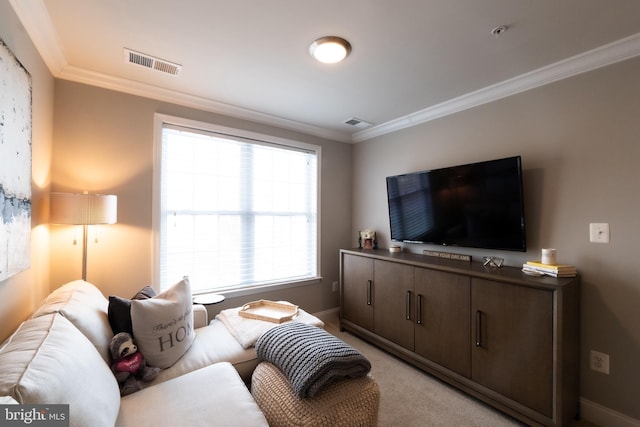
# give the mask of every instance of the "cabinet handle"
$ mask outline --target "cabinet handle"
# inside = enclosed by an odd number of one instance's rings
[[[367,283],[367,305],[372,305],[372,288],[373,282],[372,280],[368,280]]]
[[[420,294],[418,294],[416,300],[417,300],[416,317],[416,323],[418,324],[422,324],[422,297],[424,297]]]
[[[476,344],[477,348],[482,346],[482,342],[481,329],[482,331],[481,325],[482,317],[482,313],[479,309],[476,312]]]
[[[411,306],[411,291],[407,291],[406,296],[406,320],[411,320],[411,312],[410,314]]]

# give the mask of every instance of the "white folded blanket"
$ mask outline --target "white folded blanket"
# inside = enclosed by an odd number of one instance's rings
[[[278,323],[242,317],[238,313],[242,307],[228,309],[222,310],[215,318],[224,324],[225,326],[241,345],[245,349],[249,348],[255,345],[258,339],[268,330],[279,325]],[[299,322],[323,328],[324,324],[321,320],[299,308],[298,310],[298,316],[289,322]]]

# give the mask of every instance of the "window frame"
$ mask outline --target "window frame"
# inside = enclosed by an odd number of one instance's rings
[[[161,207],[162,148],[163,130],[164,125],[176,126],[191,129],[195,132],[211,132],[228,135],[232,138],[238,138],[249,139],[270,144],[278,145],[315,152],[316,158],[316,204],[317,208],[316,217],[316,276],[293,281],[284,281],[225,288],[193,291],[193,295],[208,293],[218,293],[230,297],[255,294],[263,292],[321,283],[321,186],[321,171],[322,147],[316,145],[235,128],[158,113],[154,113],[154,134],[152,210],[152,244],[153,248],[152,271],[153,283],[159,288],[161,283],[161,275],[160,271],[162,214]]]

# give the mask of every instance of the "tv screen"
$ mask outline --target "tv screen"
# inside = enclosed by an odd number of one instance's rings
[[[520,156],[387,177],[387,186],[391,239],[395,241],[518,251],[526,251],[521,161]]]

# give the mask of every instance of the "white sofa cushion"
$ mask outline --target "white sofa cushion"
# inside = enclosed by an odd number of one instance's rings
[[[250,383],[252,373],[259,362],[257,358],[255,348],[244,349],[221,322],[214,320],[206,327],[195,329],[195,339],[188,351],[173,365],[169,368],[162,370],[152,382],[144,382],[142,387],[148,387],[163,382],[209,365],[225,361],[231,363],[246,383]]]
[[[0,395],[10,396],[18,402],[24,404],[69,404],[71,426],[113,426],[119,413],[120,397],[118,384],[109,367],[101,357],[92,343],[68,320],[60,314],[55,313],[27,319],[9,339],[0,352]]]
[[[267,422],[248,390],[231,364],[224,362],[205,367],[157,385],[123,397],[121,403],[121,408],[116,427],[163,426],[191,426],[242,427],[268,426]],[[158,403],[149,411],[149,402]]]
[[[63,285],[52,292],[31,317],[37,317],[54,313],[59,313],[65,317],[85,335],[94,345],[107,364],[109,360],[109,345],[113,335],[107,316],[108,301],[97,287],[90,283],[82,280],[77,280]]]
[[[193,307],[191,289],[188,279],[184,279],[153,298],[131,301],[131,318],[134,336],[139,349],[146,359],[148,365],[161,368],[167,368],[174,364],[190,347],[194,339]]]

